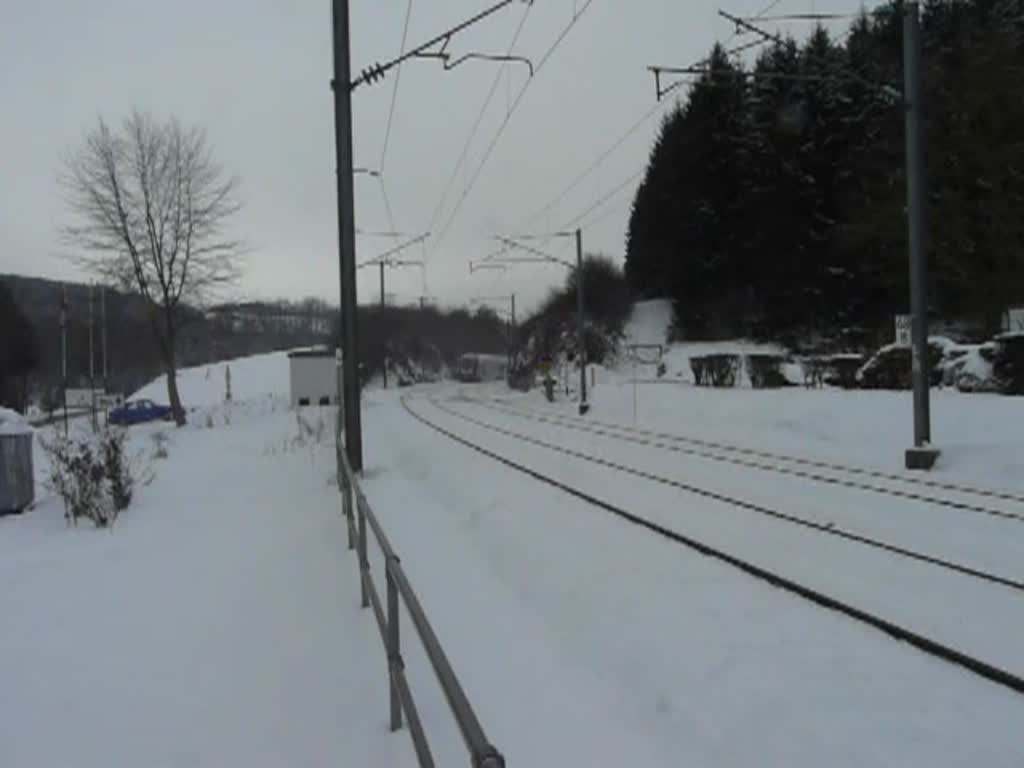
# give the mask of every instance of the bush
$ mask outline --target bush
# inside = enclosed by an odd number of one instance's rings
[[[996,338],[997,345],[993,363],[993,369],[994,375],[999,384],[1001,391],[1007,394],[1016,395],[1024,394],[1024,335],[1006,333]]]
[[[133,495],[134,481],[131,471],[130,464],[125,454],[126,432],[116,429],[107,429],[101,434],[100,445],[100,457],[103,469],[103,476],[107,485],[107,491],[115,513],[114,517],[129,506]]]
[[[838,354],[827,358],[825,362],[826,370],[824,377],[824,382],[830,385],[848,389],[857,388],[857,374],[864,362],[863,356],[856,354]]]
[[[50,460],[50,470],[47,483],[49,488],[63,499],[65,506],[65,517],[70,524],[76,524],[81,517],[90,520],[97,527],[110,527],[122,511],[130,505],[138,474],[134,465],[125,452],[126,433],[116,428],[107,427],[97,435],[91,435],[81,438],[70,438],[60,435],[52,441],[40,441]]]
[[[740,356],[735,354],[713,354],[709,355],[690,357],[690,363],[696,384],[700,386],[710,386],[718,388],[726,388],[735,386],[736,378],[740,365]]]
[[[786,386],[788,382],[782,372],[782,366],[785,360],[783,356],[772,354],[749,354],[746,359],[746,367],[753,388],[774,388]]]
[[[911,348],[891,345],[882,348],[857,371],[856,380],[863,387],[869,389],[910,389],[912,385],[912,355]],[[932,387],[942,383],[942,371],[938,364],[942,357],[943,351],[940,345],[929,342],[929,382]]]

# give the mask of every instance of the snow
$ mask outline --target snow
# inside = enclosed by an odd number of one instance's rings
[[[273,393],[287,397],[289,386],[287,352],[282,351],[220,362],[179,371],[177,379],[180,397],[184,406],[190,408],[215,406],[223,402],[225,394],[225,371],[230,366],[232,397],[238,402]],[[147,398],[159,403],[167,403],[168,397],[165,377],[160,377],[135,393],[130,399]]]
[[[673,312],[671,300],[665,299],[655,299],[635,303],[630,317],[624,329],[624,334],[628,343],[637,344],[665,344],[668,340],[673,318]]]
[[[285,406],[286,358],[281,354],[231,362],[233,391],[248,394],[246,401],[214,406],[223,396],[223,365],[180,373],[184,393],[191,405],[205,404],[214,426],[209,429],[199,420],[180,430],[157,424],[131,428],[130,448],[152,457],[154,432],[167,434],[169,458],[150,461],[155,477],[110,531],[65,526],[60,501],[47,494],[20,518],[0,518],[0,765],[14,768],[140,766],[219,768],[223,766],[413,766],[415,759],[407,733],[388,733],[386,662],[378,631],[369,612],[359,610],[358,563],[346,546],[336,486],[330,427],[323,443],[298,444],[296,415]],[[303,414],[310,424],[319,423],[316,409]],[[331,425],[334,412],[324,409],[323,418]]]
[[[667,542],[454,443],[411,419],[398,408],[393,393],[373,393],[366,409],[367,491],[490,735],[512,764],[861,766],[866,765],[1019,765],[1021,697],[858,624],[754,580],[740,572]],[[659,521],[753,557],[761,550],[828,592],[857,589],[866,600],[891,594],[901,610],[919,600],[947,618],[944,628],[986,617],[973,639],[987,649],[1021,659],[1019,599],[962,587],[960,582],[894,565],[888,555],[857,555],[847,546],[791,534],[708,502],[557,454],[461,421],[430,404],[435,395],[445,407],[547,440],[558,430],[482,408],[478,403],[540,403],[538,392],[522,396],[485,386],[415,388],[409,406],[431,420],[526,466]],[[929,545],[939,541],[981,551],[1014,529],[936,517]],[[684,475],[705,482],[712,470],[635,445],[619,446],[618,458],[664,473],[675,463]],[[717,470],[716,482],[798,498],[801,493],[735,468]],[[644,397],[678,404],[700,394],[697,389],[645,386]],[[560,430],[559,442],[610,456],[611,442]],[[873,525],[897,527],[907,508],[889,509],[884,498],[873,496]],[[804,509],[842,501],[843,492],[803,488]],[[618,388],[598,388],[595,418],[609,418]],[[1020,550],[1007,540],[998,563],[1019,569]],[[847,498],[836,524],[847,524],[859,508]],[[728,393],[765,402],[761,392],[738,390]],[[958,610],[978,597],[986,603],[963,615]],[[910,576],[911,593],[898,585]],[[645,409],[645,418],[668,426]]]
[[[489,738],[514,765],[751,766],[1019,766],[1024,697],[666,540],[451,441],[411,418],[402,405],[532,469],[1017,672],[1024,673],[1024,613],[1018,593],[792,526],[525,441],[546,442],[1016,578],[1024,578],[1024,524],[681,454],[649,436],[647,445],[571,429],[562,421],[575,405],[496,385],[435,384],[364,393],[365,490]],[[357,560],[348,549],[333,476],[332,409],[303,409],[306,431],[286,407],[287,357],[277,353],[230,361],[234,402],[224,403],[224,364],[180,372],[179,387],[193,415],[183,430],[152,424],[130,430],[132,449],[152,453],[152,434],[167,433],[169,458],[151,461],[156,475],[111,531],[65,527],[59,502],[46,495],[22,518],[0,518],[0,766],[399,766],[416,764],[407,731],[387,733],[387,664],[371,611],[359,609]],[[672,345],[668,382],[633,382],[630,364],[600,370],[586,424],[621,425],[897,472],[911,436],[911,394],[875,391],[704,389],[679,383],[673,367],[706,350],[765,351],[777,348],[737,341]],[[1014,398],[933,392],[933,437],[942,454],[932,478],[1024,492],[1024,447]],[[438,765],[466,765],[468,758],[443,696],[405,615],[401,637],[406,670]],[[634,313],[633,331],[647,344],[661,325],[654,305]],[[370,545],[371,567],[383,589],[381,554]],[[160,399],[161,380],[136,395]],[[500,434],[465,417],[523,436]]]
[[[26,419],[19,413],[10,409],[0,407],[0,436],[8,436],[32,434],[33,430]]]

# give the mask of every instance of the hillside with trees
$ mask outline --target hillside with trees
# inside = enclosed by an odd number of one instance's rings
[[[892,315],[908,310],[902,86],[902,2],[891,2],[855,20],[844,39],[833,39],[824,28],[813,29],[805,40],[781,39],[764,47],[749,68],[716,45],[688,93],[664,119],[632,206],[627,235],[626,274],[639,296],[673,298],[680,331],[688,336],[831,337],[855,330],[868,340],[891,336]],[[1019,130],[1024,121],[1024,2],[1020,0],[933,0],[925,2],[922,22],[928,207],[930,311],[934,319],[982,337],[997,330],[1007,307],[1024,300],[1024,138]]]
[[[89,285],[2,274],[0,278],[0,307],[4,307],[1,339],[5,347],[0,367],[7,404],[22,408],[28,402],[42,403],[47,398],[56,402],[61,382],[61,345],[60,308],[65,291],[68,305],[67,322],[68,384],[72,387],[89,385]],[[182,367],[196,366],[227,359],[320,343],[329,331],[338,310],[317,298],[298,301],[272,301],[218,304],[202,310],[185,305],[175,355]],[[111,392],[129,394],[163,373],[162,362],[151,340],[149,318],[145,300],[138,294],[107,289],[105,293],[106,314],[108,387]],[[93,290],[95,378],[98,384],[102,378],[102,322],[99,288]]]

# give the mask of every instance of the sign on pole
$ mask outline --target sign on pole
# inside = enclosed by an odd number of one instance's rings
[[[897,346],[908,347],[912,346],[912,319],[911,315],[895,315],[895,343]]]

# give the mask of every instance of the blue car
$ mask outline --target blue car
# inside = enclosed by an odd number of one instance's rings
[[[110,411],[108,418],[108,423],[122,425],[129,425],[162,420],[166,421],[171,420],[173,415],[172,410],[169,406],[157,404],[147,399],[140,399],[126,402],[122,405]]]

